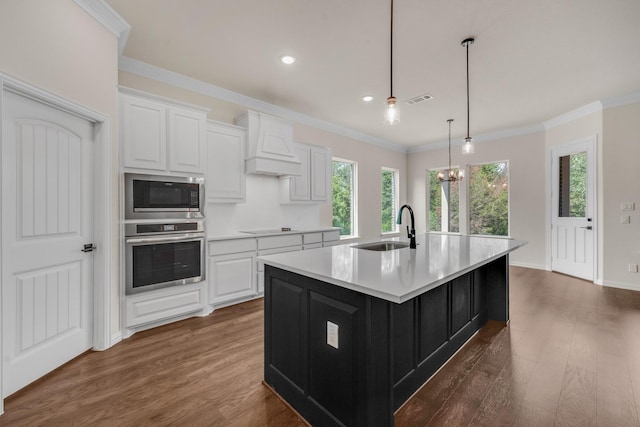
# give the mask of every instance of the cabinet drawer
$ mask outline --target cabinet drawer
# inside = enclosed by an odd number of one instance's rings
[[[323,240],[323,235],[322,231],[317,233],[311,233],[303,234],[303,244],[306,245],[314,243],[321,243]]]
[[[290,246],[292,247],[274,249],[259,251],[257,256],[262,256],[276,254],[292,252],[296,252],[302,250],[302,246]],[[264,264],[262,261],[258,261],[258,272],[264,271]]]
[[[163,289],[158,291],[152,291],[132,296],[128,296],[126,300],[126,321],[127,327],[135,326],[165,319],[200,310],[205,307],[204,295],[205,283],[203,282],[193,285],[181,286]]]
[[[323,235],[323,241],[326,242],[335,241],[340,239],[340,231],[338,230],[332,230],[334,231],[324,232]]]
[[[290,234],[292,235],[272,236],[266,237],[262,237],[257,239],[258,250],[263,250],[268,249],[285,247],[298,245],[302,245],[302,236],[299,234]]]
[[[234,239],[214,241],[209,241],[209,256],[221,255],[233,253],[256,251],[256,238],[242,238],[240,239]]]
[[[312,249],[324,247],[322,243],[313,243],[311,244],[306,244],[303,246],[303,250],[307,250]]]

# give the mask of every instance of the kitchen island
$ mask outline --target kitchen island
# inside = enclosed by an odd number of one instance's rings
[[[261,257],[265,265],[265,344],[264,381],[312,425],[393,426],[394,412],[478,330],[490,319],[509,322],[508,255],[526,242],[507,239],[434,234],[424,234],[417,237],[417,250],[406,247],[387,250],[388,246],[368,247],[364,245],[346,245]]]

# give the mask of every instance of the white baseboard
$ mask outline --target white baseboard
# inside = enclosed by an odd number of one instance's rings
[[[603,283],[603,286],[611,287],[616,288],[635,291],[640,291],[640,285],[631,283],[622,282],[605,280]]]
[[[123,337],[121,331],[118,331],[112,335],[111,340],[110,346],[113,346],[117,344],[123,340]]]
[[[547,270],[546,266],[544,265],[539,264],[535,264],[519,262],[515,262],[510,260],[510,266],[512,266],[528,268],[540,270]]]

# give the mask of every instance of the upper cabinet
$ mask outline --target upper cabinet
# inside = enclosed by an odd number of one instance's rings
[[[207,201],[217,203],[223,203],[227,202],[236,203],[245,201],[245,173],[244,168],[246,131],[242,128],[214,121],[208,121],[206,133],[207,149],[207,162],[206,187]]]
[[[120,132],[123,166],[127,168],[171,172],[180,172],[202,174],[206,171],[205,158],[205,137],[206,115],[208,110],[130,89],[120,88],[120,95]]]
[[[247,128],[246,173],[277,175],[298,175],[301,171],[300,161],[295,153],[293,143],[293,131],[292,124],[285,120],[259,112],[250,111],[236,118],[237,125]]]
[[[331,153],[328,148],[304,144],[294,143],[294,149],[298,157],[301,161],[301,174],[297,176],[293,176],[281,177],[281,202],[310,202],[325,203],[331,201]]]

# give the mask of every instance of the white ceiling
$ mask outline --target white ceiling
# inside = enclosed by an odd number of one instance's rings
[[[133,27],[122,55],[403,146],[413,147],[447,140],[447,118],[454,118],[453,137],[457,140],[466,135],[465,48],[459,43],[469,35],[477,39],[470,47],[471,136],[537,124],[592,102],[640,91],[640,0],[394,0],[394,94],[400,102],[401,123],[396,126],[382,125],[384,101],[389,95],[389,0],[106,0]],[[435,99],[411,106],[403,101],[429,92]],[[278,59],[285,54],[296,56],[296,64],[287,67]],[[374,101],[367,104],[360,99],[364,94],[374,95]]]

